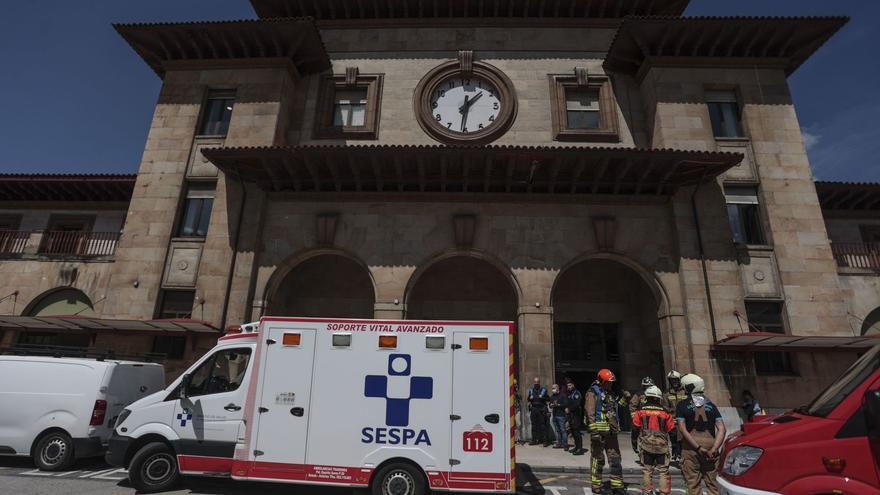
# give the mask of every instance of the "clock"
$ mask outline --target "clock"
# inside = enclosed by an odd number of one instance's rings
[[[464,71],[458,61],[452,61],[435,68],[423,77],[416,89],[414,103],[417,120],[424,131],[439,141],[452,144],[483,144],[495,140],[508,130],[515,117],[517,109],[515,92],[512,83],[501,71],[487,63],[473,62],[471,71]]]

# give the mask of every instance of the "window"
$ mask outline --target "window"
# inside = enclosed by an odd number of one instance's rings
[[[338,128],[355,127],[360,127],[364,126],[367,101],[367,88],[360,89],[336,91],[334,97],[333,126]]]
[[[189,290],[167,290],[162,292],[160,307],[158,313],[158,318],[164,319],[169,318],[190,318],[192,313],[195,296],[195,291]]]
[[[227,134],[235,100],[234,92],[228,91],[211,91],[206,99],[198,128],[198,135],[205,136],[224,136]]]
[[[59,215],[51,215],[47,230],[39,253],[55,255],[81,255],[88,254],[89,236],[95,218],[91,216]]]
[[[151,353],[159,354],[163,354],[169,359],[176,360],[183,359],[185,354],[186,336],[172,336],[160,335],[154,337],[152,349]]]
[[[785,327],[782,313],[783,305],[779,302],[746,301],[745,305],[750,329],[754,331],[785,334]],[[790,374],[794,372],[790,353],[784,352],[756,352],[754,355],[756,371],[760,374]]]
[[[603,76],[586,76],[586,73],[579,69],[572,75],[550,75],[553,134],[556,141],[591,141],[614,142],[619,141],[616,103],[610,78]]]
[[[866,243],[880,243],[880,225],[860,225],[860,232],[862,241]]]
[[[317,102],[314,133],[316,138],[377,139],[382,89],[383,76],[379,74],[360,74],[356,68],[347,68],[345,74],[327,76],[322,79]]]
[[[745,137],[741,121],[741,113],[736,93],[733,91],[707,91],[705,96],[709,112],[714,135],[717,138],[740,138]]]
[[[204,237],[207,235],[213,203],[215,185],[213,183],[209,184],[199,183],[191,183],[188,188],[183,210],[181,222],[178,231],[178,236],[187,237]]]
[[[766,243],[761,221],[757,190],[755,187],[727,186],[725,192],[729,221],[733,235],[734,242],[739,245],[762,245]]]
[[[190,383],[187,392],[188,396],[200,396],[233,391],[239,387],[244,379],[251,353],[250,348],[240,348],[221,351],[217,352],[201,364],[191,375]]]
[[[18,344],[26,346],[30,348],[38,347],[65,347],[85,349],[89,347],[92,341],[91,335],[87,334],[64,332],[65,333],[47,332],[20,332],[18,338]]]

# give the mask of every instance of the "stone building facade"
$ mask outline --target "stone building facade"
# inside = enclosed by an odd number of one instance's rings
[[[660,380],[672,369],[703,375],[718,404],[737,404],[741,389],[753,389],[769,408],[801,405],[854,359],[859,349],[848,318],[857,289],[838,272],[786,78],[847,21],[843,18],[684,18],[682,0],[535,2],[521,0],[453,3],[397,0],[366,6],[351,1],[251,0],[259,19],[242,21],[117,25],[118,32],[164,81],[110,273],[101,282],[106,299],[94,309],[97,317],[129,321],[158,319],[177,313],[217,330],[270,315],[411,319],[513,320],[518,324],[517,357],[520,377],[541,376],[545,382],[572,376],[584,386],[601,366],[618,371],[622,386],[634,390],[644,375]],[[735,335],[759,331],[789,336],[841,338],[821,348],[754,347]],[[447,92],[464,95],[455,129],[440,114]],[[465,132],[470,105],[487,116],[477,129]],[[187,346],[187,358],[210,342],[205,335]]]

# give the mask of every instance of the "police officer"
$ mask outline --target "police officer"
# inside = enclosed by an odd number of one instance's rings
[[[586,397],[585,415],[591,442],[591,480],[592,490],[594,494],[602,493],[603,487],[603,471],[606,455],[610,468],[610,478],[611,494],[616,495],[625,495],[625,489],[623,483],[621,457],[617,435],[620,431],[619,420],[617,413],[619,401],[612,390],[613,385],[616,380],[614,373],[607,369],[603,369],[598,372],[597,378],[587,392]]]
[[[651,377],[644,377],[641,382],[642,390],[633,395],[629,402],[628,407],[630,418],[634,418],[635,414],[647,404],[645,391],[649,388],[656,385]],[[633,451],[636,455],[637,459],[641,459],[638,455],[639,451],[638,444],[639,435],[640,435],[639,429],[634,423],[631,428],[631,440]]]
[[[574,447],[570,452],[574,455],[582,455],[585,453],[581,431],[584,423],[583,412],[583,397],[580,391],[576,387],[572,379],[566,378],[567,398],[565,410],[570,430],[574,443]]]
[[[547,414],[548,410],[547,405],[549,397],[546,388],[542,387],[540,381],[540,377],[535,377],[533,385],[528,392],[528,402],[530,414],[532,437],[530,445],[535,445],[542,443],[545,447],[551,445],[548,441],[547,428]]]
[[[687,394],[681,384],[681,379],[682,375],[676,370],[672,370],[667,375],[667,379],[668,387],[663,399],[663,407],[670,413],[674,415],[677,409],[678,403],[687,399]],[[672,462],[679,462],[681,459],[681,442],[677,429],[670,432],[670,437],[672,453]]]

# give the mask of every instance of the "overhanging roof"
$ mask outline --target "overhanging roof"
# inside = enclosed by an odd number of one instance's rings
[[[761,352],[782,351],[821,352],[833,351],[860,352],[880,344],[880,335],[855,337],[856,336],[798,336],[764,332],[748,332],[750,333],[731,334],[714,344],[712,349],[725,351]]]
[[[522,146],[364,145],[350,146],[325,145],[313,146],[202,149],[203,154],[228,175],[257,183],[261,188],[271,191],[320,192],[403,192],[567,194],[626,194],[657,195],[672,194],[681,186],[695,184],[716,176],[739,163],[744,156],[736,153],[597,147],[528,147]]]
[[[752,64],[770,64],[782,67],[790,75],[848,21],[849,17],[680,17],[644,16],[626,18],[622,23],[609,50],[604,66],[607,70],[635,75],[653,63],[670,63],[685,57],[685,62],[692,65],[701,61],[709,62],[724,59]]]
[[[815,183],[820,203],[823,210],[880,210],[880,183],[846,182],[836,182],[820,181]]]
[[[159,76],[163,78],[169,64],[202,61],[232,61],[249,59],[252,66],[256,59],[290,61],[300,75],[324,71],[330,67],[330,61],[317,28],[312,18],[285,18],[281,19],[161,23],[115,24],[115,28],[120,34]]]
[[[137,174],[0,174],[0,201],[74,201],[127,202],[131,199]]]
[[[383,19],[404,18],[503,18],[526,17],[539,18],[617,18],[629,15],[682,15],[690,0],[551,0],[547,1],[523,0],[344,0],[251,0],[251,4],[259,17],[264,18],[308,16],[321,20]]]
[[[196,320],[184,319],[136,320],[106,319],[70,315],[65,316],[30,317],[26,316],[0,316],[0,329],[7,330],[56,331],[123,332],[172,333],[180,334],[187,333],[221,334],[220,330],[212,326],[209,322]]]

